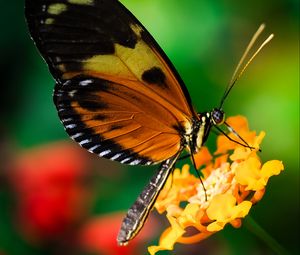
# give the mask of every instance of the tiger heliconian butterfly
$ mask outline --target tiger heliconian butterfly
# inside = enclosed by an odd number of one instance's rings
[[[142,228],[152,208],[159,193],[173,169],[176,161],[186,148],[192,158],[205,143],[212,127],[216,127],[219,131],[224,132],[218,127],[224,123],[225,117],[222,107],[225,99],[238,78],[262,47],[271,39],[272,35],[267,39],[244,66],[240,68],[256,39],[263,29],[262,25],[250,42],[226,90],[219,107],[207,112],[197,113],[192,105],[190,96],[184,83],[168,58],[153,38],[140,22],[117,0],[25,0],[25,12],[28,25],[32,37],[41,54],[47,63],[50,71],[56,82],[53,98],[61,121],[70,137],[87,150],[102,157],[130,165],[149,165],[161,163],[158,170],[129,210],[123,221],[117,240],[120,245],[126,245]],[[242,140],[242,145],[248,147],[247,143]]]

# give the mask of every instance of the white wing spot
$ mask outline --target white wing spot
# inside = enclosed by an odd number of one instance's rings
[[[64,127],[67,129],[72,129],[76,127],[78,125],[74,124],[70,124]]]
[[[86,139],[84,140],[79,142],[79,143],[81,146],[90,142],[92,140],[88,139]]]
[[[112,160],[115,160],[121,156],[122,154],[123,153],[119,153],[115,154],[113,157],[109,158]]]
[[[133,161],[129,164],[132,165],[136,165],[140,163],[141,161],[141,159],[137,159]]]
[[[119,162],[121,163],[125,163],[130,160],[131,160],[131,157],[127,157],[129,158],[126,158]]]
[[[107,150],[106,150],[100,153],[99,156],[101,157],[106,155],[110,153],[112,151],[109,149]]]
[[[62,119],[63,124],[64,122],[68,122],[74,120],[72,118],[68,118],[66,119]]]
[[[77,133],[74,135],[70,137],[73,139],[75,139],[83,135],[83,133]]]
[[[94,152],[94,150],[100,147],[99,143],[98,145],[96,145],[92,147],[89,149],[88,150],[88,151],[93,152]]]
[[[47,9],[47,7],[44,3],[42,6],[42,12],[45,12]]]
[[[90,80],[82,80],[84,81],[80,81],[79,84],[81,86],[86,86],[92,83],[94,81]]]
[[[74,96],[77,91],[78,90],[73,90],[68,93],[70,97],[74,97]]]

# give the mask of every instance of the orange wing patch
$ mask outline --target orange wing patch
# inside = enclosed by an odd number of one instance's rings
[[[180,126],[176,117],[166,108],[145,95],[122,85],[94,78],[93,79],[80,76],[69,80],[61,87],[58,86],[55,92],[55,102],[57,106],[60,117],[69,135],[82,146],[94,153],[107,158],[129,164],[149,164],[161,162],[177,153],[181,148],[181,138],[179,130],[174,129],[173,124]]]

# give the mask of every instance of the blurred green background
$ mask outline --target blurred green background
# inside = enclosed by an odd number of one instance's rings
[[[228,82],[237,63],[252,35],[263,21],[267,26],[265,37],[270,33],[274,33],[275,37],[248,69],[231,93],[224,106],[227,116],[242,114],[248,118],[251,130],[265,130],[267,135],[263,143],[261,156],[263,160],[278,159],[284,162],[285,170],[280,176],[271,178],[265,197],[251,212],[252,217],[286,249],[292,254],[298,254],[299,250],[299,34],[299,2],[295,0],[240,1],[232,0],[225,1],[191,0],[123,0],[122,2],[132,11],[156,39],[173,63],[187,85],[194,105],[199,112],[209,110],[218,105]],[[69,140],[60,123],[52,99],[52,93],[54,82],[28,34],[23,12],[23,1],[19,0],[6,1],[1,0],[0,17],[1,34],[0,38],[1,76],[0,171],[0,255],[37,254],[51,254],[48,247],[25,240],[14,223],[14,210],[16,201],[6,176],[6,164],[28,150],[37,146],[63,140]],[[121,166],[117,163],[108,163],[90,154],[86,154],[95,164],[93,168],[94,178],[94,192],[90,215],[97,215],[127,209],[153,173],[154,168],[131,167]],[[162,254],[275,254],[269,247],[243,227],[236,230],[229,227],[200,244],[188,246],[177,245],[172,253],[167,252]],[[214,144],[216,135],[212,134],[209,141],[210,145]],[[101,171],[102,164],[115,171]],[[157,240],[152,239],[147,244],[154,244]],[[140,254],[146,254],[146,245]],[[79,145],[71,143],[73,147]]]

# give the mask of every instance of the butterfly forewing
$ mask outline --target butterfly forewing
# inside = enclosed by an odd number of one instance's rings
[[[58,110],[60,118],[63,123],[68,134],[82,146],[103,157],[129,164],[146,164],[157,163],[167,159],[176,154],[181,148],[182,136],[192,127],[192,117],[197,118],[191,105],[188,93],[182,81],[170,62],[151,36],[130,12],[116,0],[26,0],[26,16],[32,36],[46,61],[52,74],[57,82],[54,94],[54,101]]]

